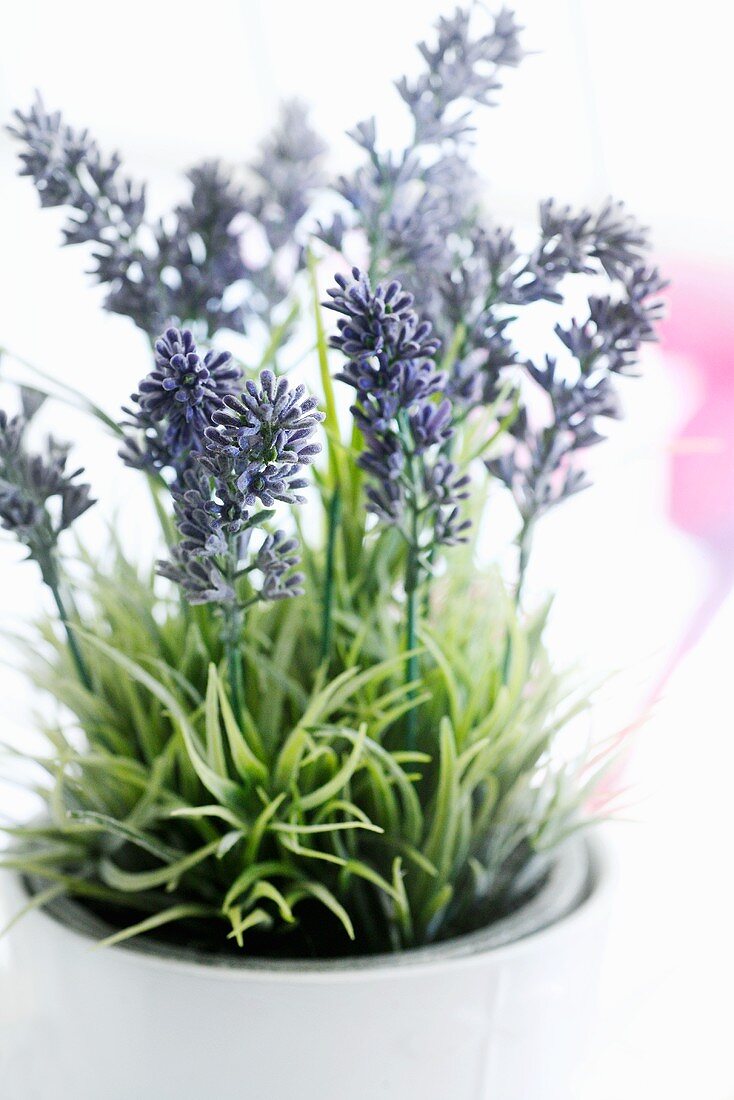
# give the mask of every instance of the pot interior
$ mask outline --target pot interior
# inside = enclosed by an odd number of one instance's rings
[[[432,945],[404,950],[393,954],[366,954],[327,958],[278,957],[229,952],[204,951],[198,946],[167,942],[152,935],[137,937],[119,944],[115,949],[177,962],[235,969],[298,972],[323,972],[393,968],[432,961],[461,959],[494,950],[520,941],[553,925],[578,909],[592,894],[599,878],[601,858],[598,845],[577,836],[568,840],[559,848],[541,885],[532,896],[511,913],[477,930]],[[91,940],[100,940],[114,933],[119,928],[75,899],[60,897],[42,907],[47,915],[75,933]],[[44,887],[42,882],[27,877],[24,881],[26,890],[31,896]]]

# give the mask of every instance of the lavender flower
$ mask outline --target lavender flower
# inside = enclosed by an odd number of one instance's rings
[[[27,449],[25,438],[27,419],[22,416],[10,417],[0,409],[0,522],[5,529],[13,532],[28,549],[30,557],[37,561],[46,579],[55,574],[53,557],[60,534],[93,505],[89,485],[78,481],[83,469],[67,470],[69,448],[49,436],[45,453],[33,453]]]
[[[248,318],[256,319],[269,329],[273,328],[273,314],[290,293],[295,275],[306,264],[305,237],[302,230],[317,190],[324,182],[322,164],[326,147],[310,124],[306,107],[298,99],[283,103],[275,126],[262,143],[257,155],[249,165],[249,184],[244,193],[243,216],[236,224],[241,232],[240,248],[245,260],[246,307]],[[249,246],[248,232],[254,223],[258,228],[259,247],[257,256]],[[284,341],[290,335],[291,327],[289,323],[282,329]]]
[[[202,449],[205,429],[211,425],[214,412],[222,407],[224,397],[231,393],[241,377],[241,371],[233,362],[230,353],[209,351],[203,358],[199,355],[191,331],[170,328],[155,343],[155,368],[139,383],[139,392],[131,396],[138,408],[137,412],[126,410],[130,418],[124,425],[135,430],[127,436],[120,453],[126,464],[136,467],[159,470],[170,466],[180,472],[193,453]]]
[[[199,605],[213,603],[222,608],[236,605],[236,593],[234,588],[228,581],[216,561],[197,557],[176,546],[171,551],[170,560],[162,560],[157,563],[158,574],[180,585],[188,602],[193,605]]]
[[[434,523],[433,540],[434,545],[453,546],[466,540],[466,534],[471,526],[471,522],[461,518],[459,503],[467,499],[469,495],[470,478],[468,474],[461,474],[455,465],[447,457],[440,455],[432,465],[425,465],[423,471],[423,488],[429,504]]]
[[[203,559],[227,553],[227,537],[237,533],[238,528],[232,523],[225,524],[222,505],[212,498],[210,480],[198,469],[192,468],[185,471],[181,486],[174,491],[174,505],[177,525],[181,538],[179,546],[183,553]]]
[[[451,404],[443,395],[445,380],[432,361],[438,344],[431,334],[431,324],[420,319],[413,308],[413,299],[396,280],[373,290],[367,276],[355,268],[351,280],[336,275],[337,287],[330,289],[328,307],[343,315],[338,322],[338,333],[331,338],[331,344],[349,358],[337,377],[356,390],[356,402],[352,410],[366,447],[357,462],[371,476],[367,491],[368,506],[386,523],[395,525],[404,534],[416,555],[427,555],[435,545],[450,544],[460,539],[466,525],[458,522],[458,514],[448,521],[467,482],[448,469],[439,449],[452,438]]]
[[[589,301],[589,318],[581,324],[574,320],[568,328],[558,325],[554,331],[577,361],[583,374],[602,369],[614,374],[629,374],[634,372],[641,344],[655,340],[655,325],[662,313],[662,301],[658,296],[666,284],[656,269],[647,269],[640,264],[634,267],[622,277],[622,292],[620,296],[590,296]]]
[[[236,594],[232,580],[225,577],[232,536],[238,534],[244,520],[237,523],[225,523],[222,503],[213,497],[210,480],[199,468],[191,466],[184,471],[179,482],[172,490],[176,522],[181,541],[171,550],[170,560],[157,562],[157,570],[159,574],[181,585],[189,602],[193,604],[214,603],[221,605],[235,604]]]
[[[245,277],[245,269],[241,254],[241,244],[234,226],[246,202],[244,191],[234,183],[225,167],[218,160],[209,160],[195,166],[187,172],[186,177],[191,186],[190,199],[176,208],[176,229],[171,235],[172,242],[181,242],[182,260],[192,259],[190,245],[200,254],[202,245],[206,254],[199,263],[194,263],[191,269],[179,267],[174,256],[169,257],[179,274],[184,294],[193,301],[198,293],[202,298],[201,305],[188,309],[192,316],[207,315],[206,295],[214,294],[215,300],[221,304],[223,328],[229,316],[221,301],[232,286]]]
[[[278,600],[303,594],[304,575],[293,571],[300,561],[296,552],[298,547],[297,539],[289,538],[283,530],[278,530],[264,539],[253,561],[253,567],[261,572],[263,580],[260,592],[261,598],[269,600]]]
[[[147,216],[145,189],[122,174],[119,155],[105,156],[86,130],[75,130],[64,122],[59,112],[49,113],[39,96],[28,112],[15,112],[16,124],[9,130],[22,144],[20,173],[32,177],[43,206],[67,207],[71,213],[64,229],[64,244],[93,244],[94,275],[107,286],[106,309],[128,316],[151,337],[170,323],[196,324],[209,335],[225,327],[243,333],[252,317],[267,317],[290,290],[290,277],[303,262],[303,251],[293,243],[292,236],[320,180],[319,161],[324,148],[307,124],[303,107],[287,104],[280,124],[252,167],[258,185],[248,191],[237,185],[218,162],[207,161],[188,172],[192,196],[160,220]],[[243,232],[248,215],[261,223],[271,248],[265,263],[250,265],[243,256]]]
[[[399,80],[397,88],[413,115],[413,141],[399,157],[379,152],[374,120],[358,125],[351,135],[367,153],[367,163],[350,179],[341,179],[339,189],[373,248],[369,269],[378,276],[388,270],[411,283],[421,315],[430,320],[445,349],[456,350],[445,389],[458,415],[480,402],[492,403],[500,390],[500,371],[516,362],[517,354],[504,330],[508,323],[494,314],[489,300],[499,287],[501,269],[515,263],[518,256],[510,237],[484,230],[479,225],[478,178],[466,158],[466,140],[472,128],[467,107],[491,105],[501,69],[520,62],[519,29],[513,15],[504,8],[485,33],[473,30],[473,14],[468,7],[438,21],[435,47],[424,43],[419,48],[427,68],[415,81]],[[335,223],[323,230],[326,239],[342,245],[346,223],[340,213]],[[457,330],[465,334],[454,348]]]
[[[423,42],[418,48],[426,63],[426,71],[411,83],[404,77],[397,82],[398,91],[411,110],[415,125],[416,143],[437,143],[464,138],[471,129],[466,112],[450,119],[448,110],[460,100],[491,107],[493,93],[501,87],[499,75],[501,67],[516,67],[524,56],[519,43],[519,27],[512,12],[503,8],[496,18],[490,32],[472,38],[471,9],[457,8],[453,16],[440,18],[437,24],[437,41],[435,47]]]
[[[260,185],[248,204],[248,210],[263,228],[269,245],[274,252],[292,243],[295,231],[308,211],[313,193],[324,183],[321,164],[327,147],[310,125],[307,107],[298,100],[289,100],[282,105],[278,124],[261,146],[258,156],[250,166]]]
[[[556,281],[565,274],[594,271],[589,261],[598,261],[609,278],[621,278],[628,269],[638,263],[647,246],[647,234],[626,211],[622,203],[608,200],[597,214],[585,208],[577,213],[549,199],[540,204],[541,241],[532,262],[548,276]]]
[[[437,23],[435,42],[419,46],[426,66],[415,80],[400,79],[397,87],[413,118],[413,140],[400,156],[380,152],[374,119],[358,125],[350,134],[366,153],[366,161],[351,178],[340,180],[339,191],[352,212],[351,221],[341,211],[323,236],[342,247],[347,229],[359,225],[370,244],[370,271],[378,275],[390,269],[411,282],[422,316],[430,321],[445,350],[447,375],[441,389],[451,403],[453,422],[460,421],[479,405],[490,407],[499,421],[522,401],[517,377],[524,361],[513,332],[520,311],[538,301],[563,304],[567,277],[593,274],[613,285],[590,299],[589,320],[555,330],[572,355],[595,376],[569,391],[553,386],[552,417],[560,441],[551,443],[524,413],[517,419],[513,443],[513,474],[516,496],[532,498],[524,512],[538,512],[586,483],[574,473],[564,480],[556,471],[568,463],[567,454],[600,438],[595,423],[617,405],[609,383],[598,384],[598,372],[623,373],[632,369],[640,341],[651,338],[654,317],[633,307],[641,280],[635,273],[643,263],[646,235],[620,204],[609,201],[597,212],[571,209],[548,199],[540,205],[538,240],[529,252],[520,251],[510,231],[485,222],[479,209],[477,178],[467,161],[467,142],[472,126],[470,108],[492,104],[503,69],[517,65],[522,57],[517,23],[510,11],[502,10],[486,33],[475,31],[472,9],[464,8]],[[405,510],[405,450],[390,435],[370,433],[370,424],[389,423],[399,401],[392,389],[383,387],[366,402],[358,402],[354,415],[371,444],[360,461],[373,478],[368,492],[374,508],[394,523]],[[376,365],[368,369],[352,346],[355,338],[347,331],[340,346],[352,360],[341,374],[345,380],[371,392]],[[358,330],[356,344],[382,319],[362,316],[347,323]],[[419,419],[415,419],[416,439],[420,439]],[[527,371],[539,382],[533,365]]]
[[[113,219],[121,219],[121,233],[132,232],[140,226],[145,211],[145,193],[129,180],[119,176],[120,161],[116,153],[107,159],[86,130],[78,131],[64,123],[60,113],[46,111],[41,97],[37,96],[28,113],[14,112],[18,125],[8,130],[26,146],[20,154],[22,165],[20,174],[32,177],[43,207],[70,206],[75,210],[75,218],[71,220],[65,231],[68,244],[99,239],[100,232],[108,227]],[[83,180],[81,168],[90,176],[88,181]]]
[[[167,440],[174,454],[186,449],[200,449],[204,431],[210,422],[215,409],[221,407],[223,397],[229,394],[241,376],[241,371],[233,364],[230,353],[209,351],[203,359],[199,356],[191,331],[171,328],[155,343],[156,367],[140,384],[137,400],[143,410],[155,421],[167,421]]]
[[[339,211],[332,222],[319,230],[324,239],[341,249],[345,230],[354,224],[362,229],[371,245],[370,272],[377,278],[389,271],[410,282],[422,312],[430,316],[442,336],[446,335],[441,322],[438,286],[455,265],[454,241],[476,223],[479,189],[477,176],[466,159],[466,140],[471,131],[469,108],[492,105],[501,69],[517,65],[523,55],[519,45],[519,29],[512,14],[504,8],[485,32],[474,31],[472,9],[458,8],[452,17],[438,20],[435,46],[423,42],[419,47],[426,69],[413,81],[403,78],[396,83],[400,95],[412,114],[413,139],[399,156],[379,151],[374,119],[360,123],[349,134],[366,152],[367,160],[352,177],[340,179],[338,189],[351,212],[351,221]]]
[[[38,564],[43,581],[51,590],[58,613],[66,632],[70,654],[80,680],[86,690],[91,692],[93,685],[84,658],[75,635],[62,591],[57,552],[59,536],[95,503],[90,494],[90,486],[77,480],[83,471],[80,467],[70,472],[67,468],[69,448],[49,435],[44,453],[31,453],[26,446],[25,435],[28,422],[43,402],[38,393],[21,389],[22,414],[11,418],[0,409],[0,525],[13,533],[28,550],[28,557]]]
[[[352,412],[365,444],[357,463],[368,475],[366,494],[368,508],[385,524],[395,527],[406,543],[404,582],[405,610],[406,683],[410,685],[418,676],[417,642],[418,592],[422,579],[430,573],[437,549],[465,541],[469,522],[461,518],[459,504],[466,496],[467,477],[458,473],[442,452],[453,436],[452,405],[445,395],[445,376],[437,371],[433,357],[438,347],[430,323],[420,318],[413,306],[413,299],[396,279],[373,289],[367,276],[354,267],[351,280],[336,276],[336,287],[330,289],[328,307],[342,315],[330,344],[348,358],[338,377],[357,392]],[[406,738],[409,747],[417,745],[418,714],[414,708],[408,712]]]
[[[216,603],[226,614],[229,632],[236,633],[242,610],[256,599],[277,600],[301,594],[303,577],[293,571],[298,562],[296,541],[280,531],[264,536],[257,553],[251,553],[252,532],[268,523],[276,500],[299,504],[305,498],[297,491],[307,486],[302,471],[321,449],[311,438],[322,416],[303,385],[291,389],[285,377],[277,380],[270,370],[261,372],[259,385],[249,380],[239,396],[223,392],[233,379],[228,357],[199,359],[189,333],[168,332],[157,346],[160,368],[150,386],[141,387],[142,413],[171,418],[169,407],[195,408],[195,415],[185,423],[197,425],[196,439],[172,489],[179,540],[167,561],[158,562],[158,573],[181,585],[190,603]],[[247,594],[242,592],[242,578],[256,571],[263,577],[259,589],[250,582]]]
[[[511,490],[522,519],[520,546],[522,580],[535,521],[552,507],[591,484],[576,463],[576,453],[601,442],[604,438],[597,421],[620,416],[620,406],[613,382],[614,376],[632,373],[642,343],[655,339],[654,327],[663,307],[659,295],[665,284],[656,270],[636,264],[623,272],[617,296],[589,297],[589,318],[581,323],[574,320],[568,327],[556,326],[557,336],[576,361],[575,378],[561,371],[555,358],[547,356],[542,366],[526,363],[529,375],[548,396],[551,417],[544,428],[533,427],[525,409],[510,429],[515,446],[507,453],[486,463],[489,470]]]
[[[127,277],[128,267],[140,259],[134,246],[134,238],[144,222],[146,205],[145,190],[120,174],[120,159],[116,154],[106,158],[86,130],[75,130],[64,122],[59,112],[49,113],[39,95],[28,112],[15,111],[17,125],[9,131],[23,143],[21,174],[32,177],[43,207],[67,206],[73,211],[64,230],[64,244],[95,242],[101,248],[97,263],[114,265],[115,284]],[[112,270],[100,275],[101,281],[112,282]]]
[[[541,204],[539,241],[527,255],[520,254],[509,231],[498,227],[487,229],[478,226],[466,237],[463,254],[438,286],[438,314],[446,341],[457,331],[463,333],[450,369],[448,390],[454,400],[468,409],[477,404],[489,404],[496,398],[502,373],[522,360],[508,334],[519,309],[540,300],[561,304],[564,300],[562,283],[569,275],[593,275],[624,283],[640,265],[647,235],[618,203],[607,202],[597,215],[586,209],[576,213],[549,200]]]
[[[320,444],[312,441],[313,432],[324,416],[317,409],[317,400],[308,395],[303,384],[291,390],[286,377],[276,378],[270,370],[263,370],[258,385],[249,380],[239,397],[226,395],[220,408],[212,414],[213,426],[205,430],[207,455],[203,459],[204,466],[216,476],[222,477],[221,459],[230,466],[230,475],[245,506],[251,507],[257,502],[270,509],[277,500],[299,504],[305,499],[297,492],[308,484],[302,477],[302,470],[321,450]]]
[[[407,408],[417,401],[423,401],[441,389],[444,380],[436,370],[432,358],[439,344],[431,335],[431,322],[420,321],[413,307],[413,298],[395,279],[385,286],[378,284],[373,293],[368,276],[353,268],[351,281],[340,275],[334,276],[338,287],[327,290],[331,300],[326,306],[344,315],[337,323],[338,333],[331,338],[331,346],[343,352],[349,360],[337,377],[351,386],[360,394],[373,394],[381,401],[388,400],[389,419],[394,413],[388,399],[393,398]]]

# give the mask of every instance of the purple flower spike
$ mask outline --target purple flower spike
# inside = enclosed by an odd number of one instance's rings
[[[366,447],[357,462],[371,479],[366,492],[368,506],[384,522],[398,527],[412,543],[415,539],[415,526],[408,517],[419,517],[424,529],[416,552],[428,551],[435,545],[449,545],[461,540],[468,525],[459,519],[457,502],[466,483],[446,474],[440,450],[453,436],[451,402],[444,396],[446,377],[436,370],[434,358],[438,345],[429,323],[419,317],[413,307],[413,298],[396,279],[373,289],[367,276],[355,267],[351,281],[338,274],[326,305],[342,315],[330,345],[344,353],[348,360],[336,377],[352,387],[358,396],[352,410]]]

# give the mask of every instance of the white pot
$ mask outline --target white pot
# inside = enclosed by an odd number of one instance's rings
[[[610,875],[604,848],[576,843],[559,859],[543,892],[509,919],[485,931],[400,955],[311,964],[259,962],[223,965],[190,960],[182,953],[143,945],[97,950],[82,929],[93,925],[73,903],[64,903],[55,918],[40,910],[26,915],[0,942],[0,1097],[12,1100],[570,1100],[592,1010],[608,905]],[[12,912],[28,900],[19,879],[5,873],[4,904]]]

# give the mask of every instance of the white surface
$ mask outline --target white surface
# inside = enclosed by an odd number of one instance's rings
[[[734,1015],[734,874],[732,860],[732,784],[734,777],[734,714],[732,706],[731,656],[734,638],[734,596],[725,605],[702,642],[680,668],[647,726],[638,733],[630,778],[630,823],[614,827],[620,880],[605,958],[600,1028],[580,1100],[733,1100],[734,1068],[731,1038]]]

